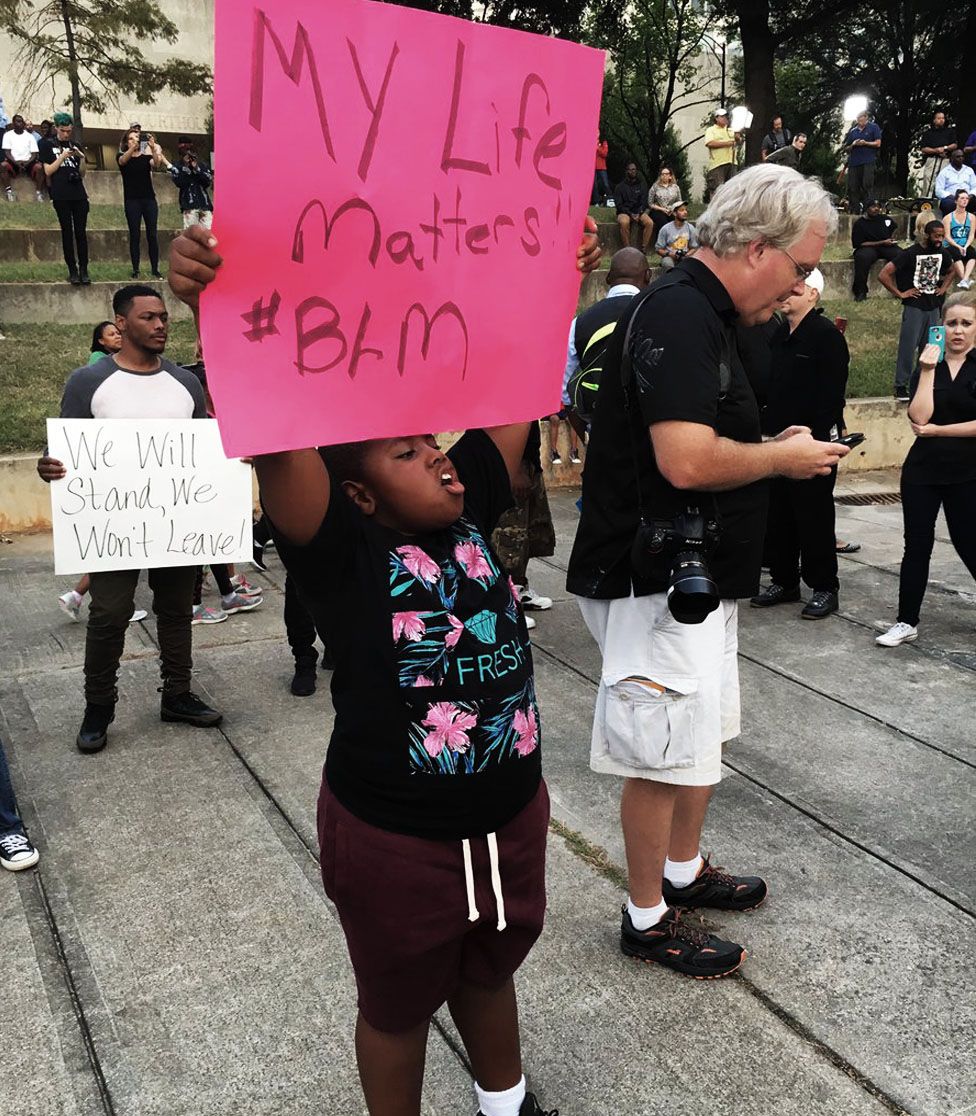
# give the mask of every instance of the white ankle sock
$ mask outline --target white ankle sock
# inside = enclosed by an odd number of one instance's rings
[[[668,904],[662,899],[659,904],[651,908],[640,908],[633,904],[632,900],[628,897],[627,910],[634,928],[639,931],[644,931],[656,924],[662,919],[668,908]]]
[[[526,1082],[523,1075],[518,1084],[509,1089],[498,1092],[486,1092],[475,1082],[475,1090],[480,1112],[484,1116],[518,1116],[521,1106],[526,1094]]]
[[[673,861],[668,857],[665,862],[664,871],[665,878],[675,887],[686,887],[693,882],[702,866],[702,858],[700,853],[689,861]]]

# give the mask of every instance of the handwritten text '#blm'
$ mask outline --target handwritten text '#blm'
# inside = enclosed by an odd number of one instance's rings
[[[492,100],[489,114],[466,101],[466,45],[458,38],[445,76],[443,104],[436,96],[417,110],[442,117],[431,160],[443,184],[426,190],[426,216],[404,229],[402,194],[384,199],[398,214],[388,225],[383,198],[363,196],[375,166],[385,113],[397,95],[396,76],[407,55],[394,40],[381,78],[366,80],[360,50],[348,36],[338,49],[346,65],[343,72],[332,53],[326,77],[338,83],[327,100],[312,38],[302,22],[295,22],[290,54],[286,48],[287,30],[275,27],[265,12],[254,8],[248,122],[257,133],[264,129],[267,79],[284,77],[314,100],[315,116],[305,139],[321,139],[322,166],[350,167],[348,191],[311,197],[295,216],[288,261],[298,267],[317,263],[333,248],[341,264],[351,249],[372,269],[390,264],[402,277],[384,282],[385,329],[377,325],[366,289],[335,293],[344,286],[341,266],[327,292],[284,298],[272,280],[242,313],[244,339],[257,343],[281,334],[281,312],[294,321],[295,366],[301,375],[342,368],[354,380],[364,360],[391,361],[402,378],[414,353],[427,360],[436,326],[439,330],[437,350],[442,362],[447,354],[463,381],[471,349],[471,315],[465,313],[466,295],[480,304],[486,293],[483,282],[454,283],[449,278],[484,256],[499,255],[512,267],[557,249],[569,268],[579,233],[561,165],[570,134],[567,119],[556,119],[547,82],[536,72],[520,73],[518,105],[504,121]],[[329,117],[330,106],[358,95],[366,115],[354,149],[343,153]],[[478,205],[465,202],[465,184],[477,183]],[[389,296],[399,291],[402,308],[390,319]],[[487,179],[499,204],[485,205]],[[482,122],[480,133],[465,121],[466,114]]]

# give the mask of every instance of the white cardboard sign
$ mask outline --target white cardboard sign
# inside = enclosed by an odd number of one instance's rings
[[[66,478],[51,483],[55,573],[64,574],[250,561],[252,553],[252,491],[250,466],[225,457],[215,420],[47,419],[48,453],[66,466]]]

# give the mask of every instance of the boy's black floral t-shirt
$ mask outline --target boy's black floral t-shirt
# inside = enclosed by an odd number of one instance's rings
[[[365,517],[334,483],[329,509],[317,536],[303,548],[276,537],[280,554],[336,663],[331,685],[335,722],[324,773],[332,792],[348,810],[372,825],[406,834],[445,839],[481,835],[501,828],[533,798],[541,778],[540,731],[528,634],[513,585],[490,547],[490,534],[512,499],[508,474],[500,454],[484,431],[471,431],[448,452],[466,489],[463,515],[448,530],[408,537]]]

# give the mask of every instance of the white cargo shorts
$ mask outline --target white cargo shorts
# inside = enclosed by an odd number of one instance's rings
[[[722,744],[740,734],[740,701],[737,656],[737,602],[727,599],[699,625],[678,623],[668,611],[666,593],[612,600],[578,599],[584,621],[601,649],[603,662],[593,725],[590,765],[595,772],[691,786],[715,785],[721,779]]]

